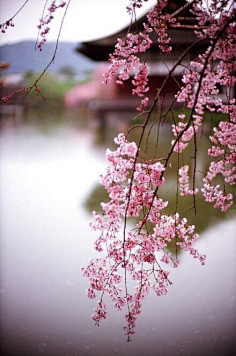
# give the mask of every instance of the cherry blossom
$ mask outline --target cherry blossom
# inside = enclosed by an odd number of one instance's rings
[[[46,37],[50,30],[50,28],[49,26],[53,19],[54,19],[54,15],[55,11],[66,6],[66,1],[62,1],[52,0],[47,10],[48,11],[46,15],[43,14],[39,21],[39,25],[37,26],[39,30],[39,34],[41,38],[41,39],[37,46],[40,51],[42,51],[42,48],[43,46],[46,42]]]
[[[159,297],[168,293],[168,288],[172,283],[169,278],[170,271],[163,268],[162,264],[171,264],[176,268],[180,262],[178,258],[173,258],[166,249],[171,241],[175,240],[177,245],[182,249],[189,252],[193,257],[199,259],[201,264],[205,264],[205,255],[201,255],[192,245],[199,237],[193,225],[188,225],[187,218],[181,219],[178,213],[171,215],[163,213],[168,203],[154,195],[155,189],[161,187],[165,182],[163,175],[165,168],[161,162],[149,162],[143,163],[135,161],[139,151],[136,143],[128,141],[124,134],[120,134],[114,140],[118,147],[115,151],[107,151],[107,159],[109,163],[106,174],[101,177],[101,181],[109,195],[110,201],[106,203],[101,203],[102,213],[93,212],[94,221],[91,225],[92,229],[99,232],[99,236],[95,242],[95,249],[99,252],[105,252],[105,257],[91,260],[87,267],[82,268],[83,275],[89,278],[90,286],[86,293],[90,299],[96,298],[96,294],[101,293],[98,305],[92,317],[97,326],[107,315],[107,308],[103,301],[106,295],[111,299],[118,310],[123,310],[126,306],[129,312],[125,314],[126,324],[123,329],[130,340],[130,335],[135,333],[136,320],[141,311],[142,302],[153,289]],[[122,233],[122,219],[135,216],[140,219],[135,228]],[[127,276],[137,282],[132,293],[127,291],[128,287]],[[133,170],[132,185],[129,177]],[[147,222],[153,224],[152,228],[147,227]],[[148,215],[144,213],[144,209],[150,211]],[[125,286],[121,287],[122,282]]]
[[[173,102],[183,106],[182,113],[173,116],[172,130],[173,136],[169,153],[164,157],[160,156],[157,148],[152,159],[148,158],[146,149],[142,146],[151,115],[165,87],[166,82],[188,53],[187,49],[173,67],[156,96],[150,110],[146,110],[149,104],[148,61],[143,56],[157,42],[161,53],[169,54],[172,50],[169,28],[181,28],[178,18],[181,8],[171,15],[167,11],[168,0],[159,0],[154,8],[149,11],[141,32],[129,31],[125,38],[118,38],[114,52],[109,56],[110,68],[104,76],[104,84],[115,78],[117,84],[123,86],[129,79],[133,85],[132,94],[142,99],[138,109],[145,118],[143,124],[134,125],[133,129],[141,130],[139,142],[130,142],[125,134],[121,133],[113,140],[118,147],[113,151],[107,148],[106,157],[109,165],[105,174],[101,176],[101,183],[108,193],[109,201],[101,204],[102,212],[93,212],[94,220],[90,227],[99,233],[95,243],[95,249],[102,254],[101,258],[94,259],[81,271],[89,280],[90,286],[87,292],[89,298],[98,298],[98,305],[92,317],[97,325],[107,316],[107,307],[104,303],[108,297],[117,309],[124,312],[125,320],[124,330],[128,340],[135,332],[138,316],[141,312],[143,302],[153,290],[158,297],[166,295],[171,285],[171,271],[181,263],[177,253],[179,249],[188,253],[203,266],[206,260],[206,255],[199,252],[194,246],[199,237],[194,225],[188,223],[185,213],[178,212],[177,205],[172,214],[165,212],[169,202],[159,197],[159,192],[166,184],[166,173],[171,167],[172,160],[178,160],[177,183],[177,191],[181,199],[190,194],[196,214],[196,193],[202,194],[206,201],[213,204],[214,208],[220,208],[223,213],[233,204],[233,194],[227,191],[227,186],[235,185],[236,141],[236,115],[235,100],[232,95],[236,80],[233,74],[235,70],[235,12],[228,2],[219,2],[215,0],[208,7],[202,0],[185,3],[195,17],[195,25],[185,25],[194,31],[199,41],[207,44],[204,50],[187,64],[183,65],[182,82]],[[219,113],[225,115],[226,119],[220,121],[210,134],[211,147],[206,151],[211,161],[203,179],[202,184],[196,179],[197,167],[197,151],[198,137],[204,125],[206,113]],[[185,151],[192,141],[194,146],[193,165],[185,164]],[[140,8],[144,2],[140,0],[131,0],[127,9],[133,19],[135,8]],[[176,256],[170,253],[169,246],[173,241],[176,247]],[[223,99],[220,89],[224,89],[226,94]],[[136,218],[135,223],[129,223],[129,218]],[[151,131],[158,120],[149,126]],[[222,184],[217,181],[220,176]]]
[[[198,189],[196,187],[194,191],[193,190],[189,188],[189,177],[188,175],[189,167],[187,164],[179,169],[179,174],[180,178],[179,179],[181,195],[182,196],[197,194],[198,193]]]
[[[233,195],[229,189],[236,183],[236,109],[234,95],[236,80],[236,33],[235,28],[236,12],[233,1],[212,0],[208,2],[201,0],[187,1],[172,13],[167,0],[157,0],[155,5],[147,14],[141,30],[132,25],[136,18],[136,9],[141,8],[146,0],[127,0],[127,10],[131,17],[131,25],[126,35],[122,38],[118,38],[114,51],[110,54],[108,71],[104,75],[103,82],[106,86],[112,79],[123,88],[129,80],[132,85],[131,94],[138,97],[140,101],[138,108],[140,121],[129,129],[127,136],[122,132],[114,139],[116,150],[106,149],[107,170],[100,178],[100,182],[107,192],[109,200],[101,203],[101,211],[93,211],[93,220],[90,225],[97,235],[94,245],[97,255],[101,257],[91,259],[87,266],[82,268],[82,273],[88,280],[87,297],[98,300],[92,318],[97,326],[107,317],[109,298],[117,310],[124,314],[124,330],[129,342],[134,332],[142,306],[149,294],[153,292],[158,296],[165,296],[170,289],[172,268],[176,269],[181,262],[178,255],[183,250],[204,265],[206,260],[206,255],[199,252],[194,245],[200,237],[195,226],[189,222],[188,211],[193,208],[197,215],[196,196],[202,194],[206,202],[225,213],[233,204]],[[156,94],[154,98],[149,97],[150,85],[149,50],[154,46],[160,49],[157,55],[169,71],[159,88],[155,88]],[[38,26],[40,39],[38,47],[41,51],[44,44],[56,11],[66,5],[63,20],[70,2],[51,0],[50,5],[42,15]],[[186,47],[180,55],[172,56],[173,65],[170,69],[166,62],[175,45],[170,33],[172,28],[184,31],[183,36],[190,29],[196,37],[196,41],[190,44],[186,41]],[[198,153],[199,137],[204,134],[209,137],[210,145],[206,152],[210,163],[204,172],[198,170]],[[176,166],[176,202],[174,210],[161,193],[168,190],[168,172]],[[2,98],[3,103],[7,103],[17,94],[27,95],[34,87],[36,94],[45,99],[37,84],[55,58],[57,46],[51,62],[31,87],[20,89]],[[172,128],[172,138],[169,143],[169,152],[163,154],[159,148],[159,138],[163,123]],[[175,79],[176,68],[181,74],[181,80],[176,81],[178,88],[171,104],[165,103],[165,94],[169,79]],[[193,205],[184,211],[179,211],[178,200],[190,195]],[[20,10],[0,27],[2,33],[14,25],[12,21],[28,1],[25,1]],[[150,150],[149,143],[150,136],[155,130],[156,146]],[[130,130],[139,130],[137,142],[129,139]],[[220,120],[209,123],[205,117],[220,116]],[[192,164],[186,164],[186,156],[191,151]],[[183,16],[183,9],[188,9],[193,17]],[[174,254],[170,252],[170,244],[174,244],[176,249]],[[195,50],[197,45],[202,45],[200,50]],[[173,110],[174,104],[178,109],[178,113]],[[197,179],[199,172],[203,180]],[[170,125],[169,116],[172,120]]]

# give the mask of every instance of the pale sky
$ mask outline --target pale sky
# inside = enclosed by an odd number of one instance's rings
[[[129,4],[129,0],[72,0],[64,23],[60,39],[62,41],[80,42],[101,37],[114,33],[129,24],[130,18],[126,11],[126,5]],[[35,40],[37,36],[37,26],[43,10],[45,0],[30,0],[14,20],[15,27],[8,29],[5,34],[0,33],[0,44],[13,43],[24,40]],[[0,0],[0,23],[4,22],[13,16],[26,0]],[[47,37],[48,42],[56,40],[62,16],[65,8],[56,10],[55,17],[52,23],[50,32]],[[156,3],[156,0],[150,0],[136,13],[141,17],[146,11]]]

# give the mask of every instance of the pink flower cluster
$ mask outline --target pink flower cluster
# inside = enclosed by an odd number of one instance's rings
[[[189,118],[187,122],[180,122],[173,126],[173,131],[176,137],[180,137],[177,142],[173,141],[175,151],[181,153],[187,147],[189,142],[202,124],[203,118],[205,111],[227,113],[232,105],[230,102],[232,95],[232,89],[230,89],[231,94],[226,94],[226,98],[229,103],[225,104],[220,93],[220,88],[233,88],[236,82],[236,78],[233,74],[236,68],[235,60],[236,56],[235,43],[235,23],[231,24],[229,20],[235,14],[230,12],[225,3],[219,5],[217,1],[213,1],[209,9],[205,9],[201,1],[197,1],[194,5],[192,12],[196,15],[200,25],[205,25],[205,23],[210,23],[207,30],[199,30],[195,31],[199,38],[214,38],[219,32],[224,30],[224,36],[219,38],[213,48],[211,45],[207,48],[206,52],[198,56],[198,58],[190,63],[189,67],[184,70],[182,81],[184,85],[179,91],[176,97],[177,102],[185,104],[187,108],[193,110],[193,115]]]
[[[163,11],[168,4],[168,0],[159,0],[153,10],[150,11],[147,16],[148,22],[145,26],[146,30],[149,32],[155,31],[159,45],[160,50],[165,53],[171,52],[172,48],[169,44],[171,39],[167,33],[168,24],[177,24],[177,23],[176,19],[169,14],[164,14],[164,11]]]
[[[103,84],[107,84],[109,79],[110,79],[118,74],[118,78],[115,82],[120,85],[124,85],[124,82],[130,79],[130,75],[134,75],[134,78],[132,82],[135,87],[133,90],[133,95],[137,95],[142,98],[142,102],[138,110],[142,111],[144,107],[148,106],[148,98],[145,96],[149,89],[148,84],[148,71],[146,63],[141,63],[140,58],[136,55],[141,52],[145,52],[147,49],[151,47],[152,42],[148,35],[144,33],[134,34],[128,33],[125,39],[118,39],[118,41],[114,53],[110,57],[109,61],[110,65],[108,72],[104,76]]]
[[[149,101],[148,97],[145,96],[145,93],[148,92],[149,89],[148,84],[148,69],[146,64],[140,64],[139,70],[138,73],[136,73],[133,80],[132,81],[133,86],[134,84],[135,89],[132,90],[132,94],[140,97],[143,98],[141,102],[141,104],[137,109],[137,110],[142,111],[144,107],[146,107],[147,106]]]
[[[66,5],[66,1],[60,1],[58,4],[56,0],[52,0],[50,5],[48,9],[48,13],[44,16],[41,17],[39,25],[37,26],[40,32],[39,34],[40,34],[41,39],[38,45],[37,46],[40,51],[42,51],[42,48],[43,46],[46,42],[46,37],[50,30],[50,29],[49,25],[54,18],[54,16],[53,14],[57,9],[62,8]]]
[[[207,202],[213,202],[215,209],[219,207],[222,211],[226,211],[233,203],[233,198],[232,194],[227,194],[225,188],[225,183],[228,183],[230,185],[235,185],[236,177],[236,127],[235,110],[233,110],[231,117],[232,122],[227,122],[221,121],[218,126],[218,128],[214,128],[214,135],[210,137],[213,144],[211,148],[208,151],[208,155],[216,159],[211,163],[205,178],[203,179],[204,183],[202,190],[203,195]],[[221,189],[219,184],[213,186],[213,181],[217,174],[221,176],[224,183],[223,189]],[[233,100],[230,102],[234,102],[234,98]]]
[[[163,176],[165,168],[159,161],[142,163],[137,161],[139,151],[136,144],[127,140],[124,134],[119,134],[115,141],[118,147],[115,151],[107,150],[106,156],[110,165],[107,169],[107,173],[101,177],[101,181],[109,195],[110,201],[101,205],[103,213],[94,212],[94,221],[91,225],[92,229],[101,233],[95,242],[95,249],[106,255],[101,258],[91,260],[88,266],[82,269],[83,275],[89,278],[90,286],[86,293],[90,299],[96,298],[97,293],[100,293],[100,299],[92,317],[98,326],[99,321],[106,318],[108,308],[104,302],[105,294],[113,301],[115,307],[120,311],[127,307],[125,331],[129,339],[135,331],[136,320],[141,311],[142,302],[153,289],[159,297],[168,293],[168,287],[171,283],[169,276],[170,271],[162,268],[162,264],[171,264],[176,268],[180,262],[177,258],[173,258],[171,253],[167,252],[168,244],[174,239],[178,246],[200,260],[201,264],[205,264],[205,256],[200,255],[198,251],[191,246],[200,237],[194,233],[195,227],[188,224],[186,219],[181,219],[178,214],[168,215],[163,213],[168,203],[159,198],[155,193],[156,189],[164,184],[165,180]],[[138,217],[139,221],[134,229],[128,229],[121,230],[121,224],[122,218],[126,219],[130,217]],[[128,283],[132,279],[137,285],[131,293]]]
[[[9,19],[9,20],[1,24],[0,25],[0,29],[1,33],[5,33],[8,28],[10,27],[14,27],[14,24],[12,19]]]
[[[192,119],[192,125],[188,125],[188,122],[184,122],[184,120],[186,120],[185,114],[182,114],[178,116],[181,120],[176,124],[172,125],[172,130],[174,134],[177,138],[176,140],[172,140],[172,145],[174,145],[174,151],[180,153],[182,153],[185,148],[187,148],[189,143],[196,133],[197,133],[198,129],[202,124],[202,116],[198,114],[193,115]],[[181,133],[181,138],[180,136]]]
[[[196,30],[195,32],[199,38],[204,38],[208,37],[213,38],[216,34],[227,22],[230,17],[233,18],[235,15],[235,8],[233,2],[227,1],[212,0],[209,7],[204,1],[198,1],[194,2],[191,11],[196,17],[198,25],[196,26]],[[205,28],[198,28],[198,27],[206,25]]]
[[[30,88],[26,87],[27,88],[23,88],[15,91],[8,95],[4,97],[2,97],[2,103],[4,104],[8,104],[14,97],[16,95],[20,93],[23,96],[27,95],[29,92]]]
[[[147,2],[149,0],[129,0],[130,2],[129,6],[127,6],[127,9],[128,13],[133,14],[131,13],[135,12],[136,7],[137,8],[141,8],[143,4],[143,2]]]
[[[147,14],[147,23],[143,23],[144,31],[137,33],[128,33],[126,37],[122,39],[118,38],[114,53],[110,55],[110,60],[109,58],[110,66],[108,72],[104,74],[103,84],[107,84],[109,79],[118,76],[116,83],[123,86],[125,81],[129,80],[131,76],[135,76],[131,83],[136,87],[132,91],[132,95],[137,95],[142,98],[141,103],[137,110],[142,111],[147,107],[149,100],[146,94],[149,90],[148,83],[148,68],[146,63],[142,63],[140,59],[140,53],[146,52],[152,46],[153,41],[150,37],[150,33],[154,32],[158,42],[161,51],[167,53],[171,51],[171,46],[169,45],[170,39],[166,32],[168,23],[176,23],[176,20],[168,14],[163,14],[162,12],[169,2],[166,0],[159,0],[156,6]],[[142,0],[132,0],[130,5],[127,9],[131,14],[137,8],[142,7]]]
[[[177,101],[185,104],[188,108],[192,110],[192,114],[187,119],[185,116],[179,117],[181,120],[173,125],[173,133],[177,138],[171,142],[174,147],[174,151],[181,153],[187,147],[189,142],[196,134],[202,123],[205,111],[222,113],[228,115],[228,121],[221,121],[218,127],[214,129],[214,135],[209,137],[213,145],[208,151],[208,155],[216,160],[210,163],[208,171],[203,181],[203,187],[201,191],[206,201],[214,203],[214,207],[226,211],[233,203],[233,198],[232,194],[226,192],[226,184],[234,185],[236,176],[235,169],[236,160],[235,155],[236,129],[235,131],[235,99],[232,99],[233,88],[236,82],[236,78],[233,74],[236,68],[235,61],[236,57],[235,42],[235,24],[228,21],[234,14],[229,15],[229,8],[226,8],[224,3],[219,6],[218,1],[213,1],[208,12],[204,10],[200,2],[195,3],[193,12],[198,18],[199,25],[204,25],[210,23],[207,29],[195,31],[199,38],[214,38],[220,31],[224,31],[224,36],[220,37],[213,48],[210,45],[205,53],[199,56],[197,60],[190,62],[189,68],[185,69],[182,80],[184,85],[180,90],[176,97]],[[186,175],[184,179],[187,185],[181,186],[181,194],[185,195],[185,188],[188,189],[188,181]],[[214,184],[213,181],[217,176],[221,176],[223,184]],[[222,100],[222,94],[220,94],[220,88],[224,88],[226,100]],[[182,167],[180,175],[183,182],[184,171]]]
[[[189,188],[189,177],[188,175],[189,167],[187,164],[179,169],[179,174],[180,192],[181,192],[180,195],[183,196],[190,195],[194,195],[198,193],[198,189],[196,187],[194,190]]]
[[[126,325],[124,327],[128,340],[135,331],[136,322],[144,300],[153,289],[158,296],[166,295],[171,282],[169,278],[170,270],[166,265],[176,267],[180,264],[177,254],[174,258],[168,250],[169,244],[174,241],[177,248],[188,252],[204,266],[206,256],[199,253],[193,246],[199,236],[195,231],[195,226],[190,224],[176,212],[168,215],[165,210],[169,202],[161,199],[158,194],[165,182],[167,169],[171,168],[171,159],[176,156],[173,152],[178,152],[178,162],[183,162],[177,174],[180,196],[192,195],[195,204],[195,195],[199,191],[195,187],[198,135],[207,113],[220,113],[226,117],[214,130],[210,138],[212,145],[208,152],[211,162],[203,180],[202,194],[207,202],[213,203],[214,207],[226,211],[232,204],[232,194],[226,192],[226,185],[234,185],[236,176],[236,109],[233,95],[236,79],[234,75],[236,67],[235,32],[235,11],[224,1],[212,0],[211,5],[206,7],[206,1],[200,0],[191,3],[191,10],[195,16],[197,25],[186,24],[187,28],[193,28],[200,41],[207,43],[208,47],[184,68],[181,86],[173,102],[168,110],[172,112],[172,105],[176,102],[183,105],[182,113],[177,117],[172,113],[174,123],[172,127],[174,138],[169,152],[165,158],[159,158],[157,148],[151,160],[146,155],[146,150],[142,151],[146,127],[151,127],[148,136],[155,124],[161,123],[162,116],[152,123],[148,122],[149,116],[155,105],[151,109],[144,124],[134,126],[141,128],[139,146],[134,142],[129,142],[124,134],[119,134],[115,141],[117,147],[115,151],[107,150],[106,155],[109,165],[105,175],[101,176],[101,183],[109,194],[109,201],[101,204],[102,212],[93,212],[94,220],[90,227],[99,233],[94,245],[97,252],[102,253],[102,257],[91,260],[87,267],[82,268],[83,275],[89,279],[90,286],[87,290],[88,298],[98,298],[98,305],[92,317],[97,325],[107,316],[107,306],[104,299],[109,297],[118,310],[125,310]],[[175,14],[167,14],[168,0],[158,0],[156,6],[149,12],[142,32],[128,33],[126,37],[118,40],[114,53],[110,57],[110,68],[104,76],[105,85],[112,77],[117,77],[117,84],[122,86],[132,77],[133,93],[142,99],[138,110],[143,111],[148,104],[148,66],[146,61],[142,62],[140,54],[146,53],[156,40],[161,51],[168,54],[171,50],[171,40],[167,32],[168,28],[174,25],[180,26],[175,18]],[[184,151],[194,139],[194,156],[193,187],[189,186],[189,166],[184,164]],[[136,8],[141,7],[144,0],[130,0],[129,12],[133,15]],[[129,218],[137,218],[136,227],[130,228]],[[183,57],[175,64],[182,65]],[[222,186],[215,180],[220,177]],[[174,73],[175,66],[167,78]]]

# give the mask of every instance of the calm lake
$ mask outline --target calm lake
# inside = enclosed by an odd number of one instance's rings
[[[86,265],[89,259],[94,257],[93,242],[97,234],[89,229],[91,215],[84,207],[84,203],[105,167],[104,149],[94,146],[94,134],[87,129],[79,129],[75,126],[63,123],[44,133],[33,125],[7,126],[0,132],[1,146],[0,154],[1,252],[1,322],[2,354],[16,356],[32,356],[44,354],[51,356],[94,356],[126,355],[141,356],[156,355],[160,356],[193,355],[233,355],[236,346],[236,222],[231,216],[224,220],[212,220],[212,226],[203,233],[196,246],[203,253],[207,253],[207,264],[203,266],[186,253],[181,256],[183,262],[178,269],[172,270],[171,277],[173,284],[165,297],[156,297],[153,292],[143,305],[143,310],[137,322],[137,333],[132,337],[132,342],[128,343],[122,329],[124,322],[124,315],[110,308],[107,319],[97,329],[90,317],[97,301],[86,298],[85,290],[88,286],[87,279],[81,276],[80,267]]]

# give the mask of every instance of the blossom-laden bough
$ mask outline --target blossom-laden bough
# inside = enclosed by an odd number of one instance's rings
[[[181,249],[188,252],[204,266],[206,257],[194,247],[194,242],[200,237],[195,231],[195,226],[190,224],[185,216],[192,208],[197,215],[196,196],[202,194],[205,200],[224,213],[233,203],[233,197],[227,188],[235,185],[236,171],[236,109],[234,96],[236,60],[236,31],[235,27],[236,13],[233,0],[196,0],[182,1],[178,8],[171,14],[171,0],[157,0],[156,5],[148,12],[142,31],[133,31],[131,25],[125,38],[118,39],[114,52],[109,56],[110,67],[103,80],[104,84],[115,78],[118,85],[124,86],[127,81],[131,80],[133,87],[131,94],[140,98],[137,117],[139,122],[130,128],[127,135],[119,134],[115,140],[117,147],[115,151],[107,150],[106,154],[109,165],[107,172],[101,179],[102,184],[108,192],[109,202],[101,203],[102,213],[94,212],[94,221],[90,226],[100,234],[95,242],[95,249],[102,254],[101,258],[92,259],[87,267],[82,268],[83,275],[89,278],[90,286],[87,290],[88,298],[98,298],[98,304],[92,317],[96,325],[107,316],[106,297],[110,298],[118,310],[125,310],[126,323],[124,329],[128,339],[135,332],[136,320],[141,311],[142,302],[153,289],[158,296],[166,295],[171,284],[169,266],[177,267],[181,263],[177,253]],[[53,57],[42,73],[31,87],[21,89],[2,99],[5,104],[19,93],[25,96],[33,89],[45,99],[38,86],[38,82],[55,59],[63,23],[69,6],[72,0],[46,0],[39,27],[39,39],[35,45],[42,51],[55,11],[65,7]],[[198,157],[198,136],[203,127],[207,113],[222,115],[218,125],[214,127],[209,136],[211,146],[206,153],[211,160],[207,172],[200,172],[197,165]],[[148,58],[149,51],[156,43],[159,47],[161,57],[168,70],[168,74],[152,99],[148,96],[150,86]],[[169,70],[163,56],[172,53],[172,40],[169,34],[170,29],[195,32],[196,42],[187,43],[182,53]],[[176,205],[172,214],[166,212],[168,201],[160,198],[159,192],[168,182],[167,170],[177,161]],[[158,148],[158,137],[163,124],[170,116],[173,120],[172,125],[173,136],[168,154],[161,158]],[[174,80],[179,88],[171,103],[165,103],[165,91],[170,80]],[[131,23],[136,21],[136,9],[141,7],[146,0],[129,0],[127,10],[131,17]],[[14,25],[13,20],[30,0],[26,0],[18,11],[8,20],[0,25],[0,29],[2,33]],[[186,195],[191,197],[194,203],[182,212],[177,210],[179,199],[186,199]],[[156,143],[151,156],[147,153],[149,146],[151,132],[157,128]],[[186,151],[192,141],[193,149],[193,168],[186,163]],[[139,137],[137,142],[129,142],[129,133],[137,129]],[[189,60],[190,54],[201,44],[202,52],[193,59]],[[176,68],[183,68],[181,85],[175,78]],[[169,246],[173,241],[176,247],[175,257],[170,253]],[[204,174],[201,186],[196,179],[196,173]],[[172,110],[175,104],[182,108],[182,112],[177,114]],[[135,227],[130,228],[129,219],[137,219]],[[186,9],[193,15],[188,17],[183,14]]]
[[[96,325],[107,316],[106,297],[110,298],[118,310],[125,310],[126,325],[124,329],[129,341],[131,335],[135,333],[136,320],[141,311],[142,302],[153,289],[158,296],[165,295],[171,282],[169,266],[177,267],[180,262],[177,252],[180,249],[187,251],[204,266],[206,257],[193,246],[199,236],[195,231],[195,226],[188,224],[187,218],[182,216],[192,208],[197,214],[196,195],[201,193],[207,202],[213,203],[215,208],[220,208],[223,213],[233,204],[233,195],[227,192],[227,185],[235,185],[236,141],[236,108],[233,96],[235,84],[236,54],[235,20],[236,12],[231,1],[212,0],[208,7],[205,1],[199,0],[187,2],[172,14],[167,13],[168,0],[157,0],[156,6],[149,11],[141,32],[128,32],[125,38],[119,39],[114,51],[110,56],[110,68],[104,76],[104,85],[114,78],[119,86],[131,79],[133,86],[132,94],[141,98],[138,118],[143,118],[143,123],[134,125],[130,130],[140,130],[138,143],[130,142],[127,135],[121,133],[114,139],[118,149],[114,151],[107,150],[106,155],[109,165],[107,172],[101,179],[101,183],[109,194],[109,202],[101,203],[102,213],[94,212],[94,221],[90,226],[100,234],[95,243],[95,248],[104,257],[92,259],[87,267],[82,268],[83,275],[89,278],[90,286],[86,291],[89,298],[98,298],[98,304],[92,317]],[[167,31],[171,28],[193,29],[197,41],[188,45],[165,78],[152,103],[148,96],[149,88],[148,63],[143,56],[157,42],[162,53],[172,52],[171,39]],[[203,125],[207,112],[224,114],[224,118],[214,129],[210,139],[212,146],[207,153],[212,160],[200,186],[196,187],[197,159],[197,135]],[[165,212],[168,202],[159,197],[159,191],[166,183],[165,174],[174,158],[178,160],[177,180],[177,194],[182,200],[186,196],[191,195],[194,203],[183,213],[178,212],[178,203],[172,215]],[[158,155],[158,144],[151,158],[147,155],[148,138],[152,129],[157,125],[158,130],[170,112],[173,119],[173,137],[168,154],[163,158]],[[169,80],[174,77],[174,71],[179,66],[184,67],[181,86],[169,106],[163,104],[166,85]],[[190,187],[189,165],[184,162],[184,152],[193,140],[193,170]],[[190,51],[199,43],[204,43],[203,52],[186,65],[186,59]],[[126,9],[135,20],[135,9],[141,7],[145,0],[132,0]],[[195,17],[185,19],[185,23],[178,23],[182,12],[187,7]],[[182,106],[182,114],[173,115],[172,106],[177,103]],[[176,256],[170,254],[168,247],[172,240],[176,246]],[[137,220],[136,226],[131,228],[127,221],[134,216]],[[153,123],[150,116],[156,111],[157,118]],[[221,178],[221,184],[215,183],[215,177]],[[225,93],[224,97],[219,93],[222,87]],[[144,149],[144,136],[147,141]]]
[[[61,22],[58,34],[54,51],[51,59],[42,72],[31,86],[22,88],[15,91],[6,96],[1,98],[2,104],[8,104],[16,96],[20,95],[24,98],[33,90],[35,91],[36,95],[40,95],[44,102],[46,98],[41,91],[38,85],[39,82],[46,72],[51,65],[53,64],[56,57],[59,41],[65,18],[67,14],[68,9],[72,0],[63,1],[61,0],[45,0],[43,11],[37,27],[38,29],[38,36],[36,40],[35,46],[35,50],[38,49],[42,51],[43,47],[47,40],[45,39],[50,31],[50,25],[54,18],[56,11],[61,8],[65,8],[63,16]],[[26,0],[23,4],[13,16],[9,19],[0,25],[0,29],[1,33],[5,33],[8,28],[15,26],[13,22],[14,18],[18,15],[27,4],[31,0]]]

